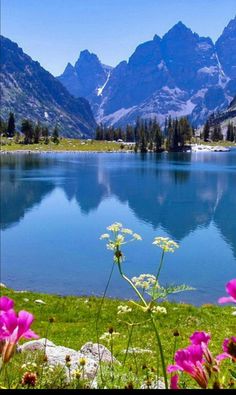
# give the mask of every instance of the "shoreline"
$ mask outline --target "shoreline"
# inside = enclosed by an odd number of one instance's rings
[[[78,153],[106,153],[110,154],[114,153],[131,154],[141,154],[141,152],[136,152],[133,150],[33,150],[23,149],[21,150],[0,150],[0,155],[13,154],[40,154],[67,153],[73,154]],[[193,150],[191,151],[167,151],[157,152],[149,151],[144,154],[148,154],[177,153],[196,153],[198,152]],[[232,149],[236,148],[236,146],[232,145],[234,146],[227,146],[227,148]],[[205,152],[215,152],[210,150]],[[211,146],[212,148],[215,146]]]

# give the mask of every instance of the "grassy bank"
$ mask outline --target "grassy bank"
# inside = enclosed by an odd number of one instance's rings
[[[46,151],[47,152],[85,152],[117,152],[134,151],[134,145],[124,144],[119,142],[107,141],[87,140],[69,139],[65,138],[61,138],[58,144],[53,143],[50,139],[47,145],[42,140],[37,144],[28,144],[18,143],[13,140],[1,137],[1,152],[29,151],[38,152]],[[226,141],[212,142],[211,143],[197,140],[198,139],[193,139],[193,143],[215,146],[221,146],[226,147],[235,146],[236,148],[236,143]]]
[[[5,288],[1,288],[1,293],[15,300],[15,309],[18,311],[23,309],[33,313],[36,318],[32,328],[41,337],[46,337],[57,344],[78,350],[88,341],[97,342],[96,317],[102,298],[90,297],[62,296],[42,294],[30,292],[15,291]],[[210,333],[212,338],[210,348],[214,355],[219,355],[224,338],[232,336],[235,332],[235,318],[232,314],[232,307],[221,307],[213,305],[205,305],[198,307],[186,304],[179,304],[164,302],[163,306],[167,308],[167,315],[160,315],[157,321],[165,352],[167,365],[172,363],[174,344],[176,339],[176,348],[186,347],[189,343],[189,337],[195,330],[203,330]],[[155,355],[156,345],[152,327],[150,322],[143,323],[145,319],[140,310],[135,310],[134,305],[130,302],[121,301],[107,298],[104,301],[98,326],[99,337],[111,327],[121,334],[114,340],[114,355],[120,361],[124,361],[124,351],[128,345],[127,324],[119,320],[138,322],[142,324],[133,327],[131,346],[149,350],[153,353],[128,354],[126,365],[127,372],[136,370],[136,375],[144,375],[143,366],[147,365],[151,370],[156,368],[156,359]],[[117,316],[117,306],[127,303],[133,309],[129,316]],[[22,361],[20,357],[13,359],[14,370],[20,369]],[[228,379],[227,367],[228,361],[224,361],[222,366]],[[46,304],[39,304],[34,301],[40,299]],[[178,338],[173,335],[176,331],[180,332]],[[195,387],[196,383],[190,380],[190,385]],[[53,323],[48,322],[53,317]],[[100,342],[107,346],[107,344],[102,341]]]
[[[112,142],[91,140],[65,139],[60,139],[60,143],[56,144],[51,141],[47,144],[42,141],[37,144],[19,144],[12,140],[2,139],[1,144],[1,152],[12,151],[36,151],[34,152],[41,151],[86,151],[111,152],[122,151],[121,147],[121,143],[116,142]]]

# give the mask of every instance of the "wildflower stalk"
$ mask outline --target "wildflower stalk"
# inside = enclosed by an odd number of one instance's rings
[[[100,318],[102,308],[106,294],[108,288],[110,283],[114,268],[115,264],[114,261],[112,267],[104,292],[102,298],[97,315],[96,320],[95,327],[96,325],[96,336],[98,347],[98,353],[99,365],[101,377],[102,384],[104,382],[103,377],[101,361],[101,357],[99,343],[98,325],[98,322]]]
[[[165,252],[163,248],[161,258],[158,270],[156,276],[156,282],[157,282],[162,268],[164,261],[164,256]]]
[[[154,319],[150,311],[152,324],[154,329],[161,357],[161,361],[163,373],[165,384],[166,389],[168,389],[168,383],[167,379],[166,366],[164,358],[163,348],[161,342],[160,336],[157,329]],[[145,300],[142,296],[141,294],[132,282],[123,272],[121,268],[121,264],[119,254],[119,249],[117,246],[117,251],[118,253],[116,254],[119,271],[121,275],[132,287],[135,292],[139,297],[142,302],[147,309],[148,305]],[[160,262],[163,262],[163,258],[162,261]]]
[[[164,379],[165,384],[165,388],[168,389],[168,383],[166,370],[166,366],[164,356],[163,348],[161,342],[160,336],[156,326],[155,321],[151,313],[151,319],[152,323],[155,333],[159,349],[160,353],[162,367]]]

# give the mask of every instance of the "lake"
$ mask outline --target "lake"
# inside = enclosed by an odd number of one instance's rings
[[[130,154],[122,153],[83,153],[7,154],[1,155],[1,281],[17,290],[28,290],[67,295],[102,295],[112,266],[112,253],[106,249],[105,241],[99,240],[100,235],[106,232],[106,227],[117,221],[141,235],[144,240],[131,243],[124,248],[125,257],[124,270],[129,276],[136,276],[142,273],[155,273],[162,251],[151,243],[155,236],[169,237],[180,244],[180,248],[174,253],[167,254],[160,280],[161,284],[187,284],[197,289],[177,295],[171,299],[199,305],[206,303],[217,303],[217,299],[225,294],[225,283],[236,276],[236,149],[226,153],[201,152],[195,153]],[[122,281],[115,269],[107,294],[112,297],[130,298],[133,294],[128,285]]]

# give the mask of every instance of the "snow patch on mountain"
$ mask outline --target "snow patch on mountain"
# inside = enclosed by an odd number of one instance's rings
[[[112,71],[109,71],[107,77],[106,81],[105,82],[102,87],[98,88],[97,91],[97,96],[101,96],[103,91],[107,84],[110,78],[111,72]]]

